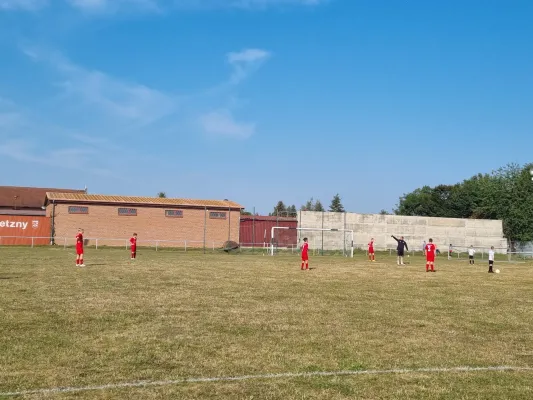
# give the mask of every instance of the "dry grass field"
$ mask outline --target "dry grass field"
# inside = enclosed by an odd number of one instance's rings
[[[312,257],[310,271],[301,272],[298,257],[278,256],[177,253],[140,250],[138,260],[131,263],[126,250],[87,250],[86,268],[76,268],[72,250],[41,248],[1,248],[0,253],[0,398],[59,399],[513,399],[531,399],[533,391],[533,264],[496,263],[502,274],[488,274],[486,261],[469,267],[468,262],[438,258],[437,273],[425,273],[423,258],[411,257],[409,266],[398,267],[393,257],[378,254],[378,262],[370,263],[364,258]],[[498,366],[516,367],[508,370],[486,370]],[[460,370],[456,367],[481,368]]]

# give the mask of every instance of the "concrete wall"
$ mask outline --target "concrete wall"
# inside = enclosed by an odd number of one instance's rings
[[[366,249],[368,243],[373,236],[376,250],[382,250],[396,248],[396,242],[390,235],[404,236],[410,250],[421,250],[423,241],[432,238],[439,248],[443,251],[447,250],[450,243],[458,247],[468,247],[472,245],[478,248],[489,248],[493,246],[502,253],[506,253],[507,241],[503,235],[502,220],[483,220],[419,217],[408,217],[392,215],[318,212],[300,212],[298,216],[298,227],[303,228],[350,229],[354,230],[354,244],[356,248]],[[333,232],[306,232],[300,234],[309,238],[310,245],[322,246],[322,236],[324,236],[324,250],[334,250],[344,246],[342,234]]]

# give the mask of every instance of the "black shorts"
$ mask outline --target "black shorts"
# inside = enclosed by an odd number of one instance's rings
[[[489,266],[491,266],[495,263],[494,262],[493,260],[489,260]]]
[[[397,254],[399,257],[403,257],[404,255],[404,250],[399,250],[398,249]]]
[[[470,255],[469,254],[469,259],[472,260],[474,259],[474,256]]]

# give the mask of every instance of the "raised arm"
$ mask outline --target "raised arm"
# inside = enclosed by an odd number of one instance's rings
[[[393,235],[390,236],[398,242],[400,241]]]

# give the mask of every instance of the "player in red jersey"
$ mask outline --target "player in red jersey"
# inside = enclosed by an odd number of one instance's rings
[[[309,265],[308,261],[309,259],[308,254],[308,250],[309,246],[307,237],[303,239],[304,242],[301,247],[301,257],[302,259],[301,270],[307,270],[309,269]]]
[[[431,272],[435,272],[434,267],[435,258],[436,250],[436,246],[437,245],[433,244],[433,239],[430,238],[428,243],[425,248],[426,258],[426,272],[429,272],[431,267]]]
[[[136,255],[137,237],[137,233],[134,233],[132,237],[130,239],[131,257],[132,260],[136,259]]]
[[[83,250],[84,242],[83,236],[84,230],[80,228],[79,227],[76,237],[76,266],[81,267],[85,267],[83,260],[84,256],[84,248]]]
[[[375,262],[374,244],[374,238],[372,238],[370,242],[368,244],[368,253],[369,259],[370,261]]]

